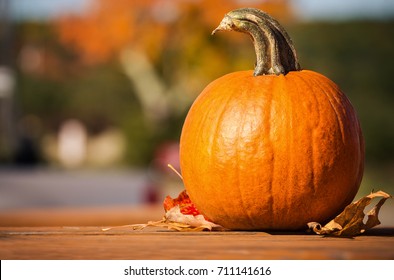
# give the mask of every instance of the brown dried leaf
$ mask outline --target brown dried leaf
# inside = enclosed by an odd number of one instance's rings
[[[203,215],[195,215],[197,216],[190,215],[186,215],[181,212],[179,205],[176,205],[165,213],[165,215],[162,220],[156,221],[150,221],[145,224],[137,224],[122,226],[123,227],[130,227],[134,230],[142,230],[147,227],[158,227],[167,228],[168,230],[185,231],[202,231],[206,230],[213,231],[222,231],[227,230],[221,226],[206,220]],[[102,230],[105,231],[112,229],[113,228],[106,228]]]
[[[308,223],[308,227],[318,234],[328,236],[333,236],[352,237],[361,234],[367,230],[380,224],[378,217],[379,211],[382,206],[387,199],[392,197],[392,196],[382,191],[377,191],[379,192],[372,193],[347,206],[344,211],[323,227],[318,222],[312,222]],[[381,197],[378,203],[367,213],[368,217],[366,223],[363,222],[365,215],[363,211],[372,200],[377,197]]]
[[[165,213],[165,218],[167,222],[168,222],[184,224],[194,228],[202,228],[210,230],[217,227],[222,227],[206,220],[203,215],[186,215],[182,213],[180,208],[179,205],[177,205]]]

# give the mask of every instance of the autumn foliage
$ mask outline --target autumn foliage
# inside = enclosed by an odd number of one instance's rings
[[[78,53],[85,62],[93,63],[106,60],[119,53],[122,49],[130,47],[144,51],[153,59],[160,53],[165,46],[182,36],[194,37],[193,41],[198,39],[199,32],[204,26],[213,28],[218,19],[222,17],[226,12],[241,5],[250,4],[246,2],[221,0],[217,1],[201,0],[197,1],[179,0],[168,1],[164,0],[95,0],[86,12],[81,15],[64,16],[56,22],[61,41],[66,45],[70,46]],[[251,5],[264,10],[281,19],[287,19],[292,15],[286,0],[272,0],[270,1],[249,1]]]

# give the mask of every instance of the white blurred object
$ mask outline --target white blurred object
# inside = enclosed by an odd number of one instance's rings
[[[61,127],[58,136],[58,152],[59,162],[66,167],[70,168],[74,168],[79,166],[83,164],[86,158],[87,142],[87,133],[85,127],[79,120],[71,119],[64,122]]]
[[[94,137],[90,137],[88,141],[87,152],[87,161],[88,165],[96,167],[110,167],[116,165],[120,163],[124,155],[126,148],[126,141],[124,136],[120,130],[113,128],[111,128],[104,131],[98,135]]]
[[[12,71],[10,68],[2,66],[0,66],[0,98],[5,98],[11,96],[11,94],[12,94],[15,82],[15,79]]]

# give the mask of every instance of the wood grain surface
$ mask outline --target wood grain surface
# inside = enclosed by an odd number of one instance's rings
[[[300,233],[278,233],[250,232],[176,232],[155,228],[139,231],[134,231],[126,227],[120,227],[107,231],[102,231],[102,227],[0,227],[0,259],[4,260],[9,259],[281,259],[394,259],[394,228],[379,227],[371,230],[365,234],[354,238],[326,238],[312,234]]]

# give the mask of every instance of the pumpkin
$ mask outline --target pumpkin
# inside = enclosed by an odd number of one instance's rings
[[[231,30],[246,33],[253,39],[257,60],[255,70],[230,73],[215,80],[206,87],[193,103],[185,119],[180,138],[180,166],[186,190],[191,200],[206,218],[229,229],[244,230],[297,230],[305,228],[308,222],[315,221],[323,223],[339,214],[355,197],[361,182],[364,164],[364,143],[360,126],[356,113],[349,100],[336,84],[321,74],[308,70],[301,70],[293,44],[285,30],[269,15],[257,9],[245,8],[229,12],[213,32]]]

